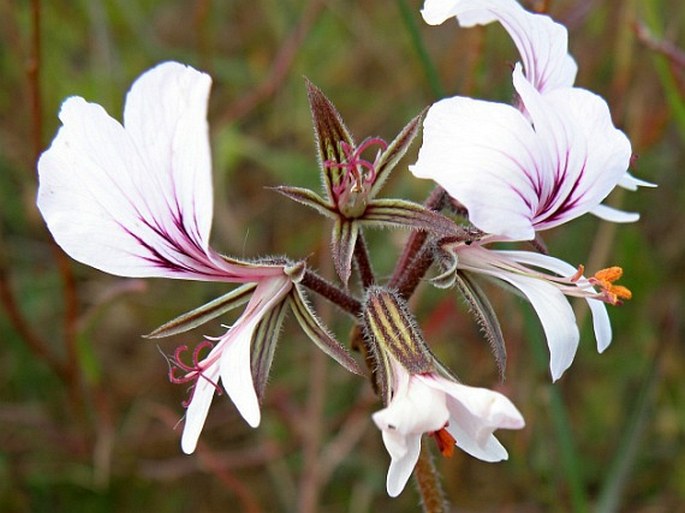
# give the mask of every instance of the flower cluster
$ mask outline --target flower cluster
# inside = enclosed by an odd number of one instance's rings
[[[187,332],[246,304],[243,312],[220,337],[207,337],[192,349],[183,344],[169,358],[169,380],[191,385],[181,446],[186,454],[194,451],[215,393],[226,393],[250,427],[260,424],[260,407],[282,322],[288,308],[309,339],[349,371],[363,374],[356,360],[320,321],[307,296],[313,291],[350,314],[357,327],[354,347],[364,353],[370,379],[384,406],[371,416],[391,457],[386,489],[392,497],[400,494],[418,461],[423,434],[433,437],[441,454],[452,457],[455,446],[483,461],[506,460],[508,452],[492,433],[498,429],[521,429],[525,421],[513,403],[499,392],[465,385],[432,352],[408,306],[408,298],[433,264],[439,270],[432,282],[439,288],[456,287],[470,305],[491,344],[502,374],[506,361],[504,338],[495,312],[477,281],[485,276],[518,289],[536,309],[549,346],[551,377],[556,381],[572,363],[581,336],[568,297],[586,299],[592,314],[598,351],[606,350],[613,336],[606,307],[630,298],[630,290],[615,283],[623,275],[620,267],[607,268],[587,277],[583,266],[573,266],[544,252],[505,248],[500,245],[529,241],[543,249],[539,233],[588,213],[614,222],[632,222],[639,216],[601,204],[617,185],[631,189],[650,184],[630,176],[631,144],[613,124],[607,103],[594,93],[574,86],[577,66],[567,49],[567,30],[547,16],[527,12],[514,0],[426,0],[422,14],[428,24],[440,24],[454,17],[462,27],[499,22],[511,36],[522,57],[511,72],[516,99],[513,105],[458,96],[439,100],[410,122],[390,143],[375,136],[356,143],[337,110],[319,88],[306,82],[324,193],[285,185],[274,190],[332,220],[331,255],[339,283],[328,281],[309,268],[305,260],[282,257],[239,259],[222,254],[209,245],[213,206],[207,114],[210,77],[188,66],[168,61],[156,66],[136,80],[127,95],[122,124],[112,118],[99,106],[76,96],[65,100],[60,112],[61,128],[39,162],[38,208],[55,240],[74,259],[108,273],[128,277],[159,277],[240,284],[228,293],[161,326],[148,335],[151,339]],[[424,206],[401,198],[379,198],[381,189],[423,126],[423,140],[416,163],[408,168],[415,177],[436,181],[437,187]],[[363,234],[368,227],[404,228],[413,231],[390,279],[381,285],[375,276]],[[361,282],[357,288],[348,284],[355,269]]]

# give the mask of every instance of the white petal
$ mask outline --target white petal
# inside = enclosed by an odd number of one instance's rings
[[[590,213],[606,221],[618,223],[630,223],[638,221],[640,217],[640,213],[631,212],[627,212],[601,204],[593,208]]]
[[[416,177],[433,179],[468,209],[471,222],[483,231],[519,240],[528,240],[534,237],[532,218],[538,207],[538,192],[541,178],[549,174],[550,163],[546,152],[525,116],[518,110],[508,105],[475,100],[463,97],[456,97],[440,101],[431,106],[425,118],[423,141],[416,164],[408,168]]]
[[[193,453],[202,430],[216,389],[215,385],[217,382],[219,374],[219,367],[216,365],[207,370],[204,376],[199,378],[195,385],[193,392],[192,398],[186,412],[185,421],[181,442],[181,446],[184,453],[189,454]]]
[[[207,250],[207,237],[211,220],[211,187],[209,163],[199,148],[208,146],[206,127],[202,130],[196,117],[204,117],[210,78],[198,72],[191,72],[193,88],[185,87],[170,78],[168,65],[163,65],[142,76],[142,85],[164,72],[169,82],[156,80],[157,90],[133,84],[132,92],[134,103],[144,103],[143,92],[148,95],[150,123],[145,127],[151,134],[130,133],[99,106],[75,97],[66,99],[59,115],[63,124],[51,146],[41,157],[38,164],[39,177],[38,206],[57,243],[76,260],[113,274],[135,277],[160,276],[183,278],[220,279],[226,274]],[[155,102],[157,97],[174,98],[185,109],[169,109],[169,118],[153,117],[150,110],[167,108]],[[166,143],[166,153],[160,151],[162,139],[170,137],[168,124],[174,124],[174,139]],[[183,168],[183,162],[197,158],[196,169]],[[189,114],[188,108],[199,109],[199,113]],[[182,179],[175,174],[184,172],[188,175]]]
[[[569,277],[574,275],[577,271],[573,266],[557,258],[532,252],[522,251],[497,251],[498,254],[505,256],[523,264],[537,267],[551,271],[562,277]],[[610,344],[612,339],[612,329],[605,302],[588,298],[586,300],[590,309],[593,320],[593,326],[598,350],[601,354]]]
[[[389,496],[394,497],[398,496],[404,488],[418,460],[420,452],[421,435],[411,435],[406,438],[406,449],[404,454],[400,457],[396,457],[391,454],[391,462],[388,471],[386,482],[387,491]],[[382,435],[387,448],[389,445],[387,437],[394,436],[385,430]]]
[[[448,18],[456,16],[461,26],[468,27],[499,21],[510,35],[520,53],[528,79],[539,92],[548,92],[559,87],[568,87],[573,85],[577,71],[577,65],[568,52],[568,33],[564,26],[553,21],[549,16],[531,13],[523,9],[519,3],[514,0],[426,0],[421,12],[426,22],[433,25],[442,23]]]
[[[149,201],[159,213],[166,212],[179,216],[175,220],[183,225],[183,230],[203,249],[207,249],[211,226],[213,205],[207,105],[211,84],[210,76],[177,62],[165,62],[144,73],[133,85],[126,98],[124,114],[124,126],[139,150],[145,174],[137,177],[143,190],[153,189],[159,194],[149,194]]]
[[[551,174],[545,176],[540,195],[540,208],[535,213],[536,230],[551,228],[586,213],[596,207],[613,189],[625,174],[631,158],[631,147],[626,135],[613,126],[608,106],[602,98],[588,91],[577,88],[560,88],[542,96],[525,78],[517,65],[513,74],[514,85],[553,164]]]
[[[628,190],[635,191],[640,187],[648,187],[653,188],[658,186],[654,183],[639,179],[633,176],[628,172],[626,172],[618,184],[619,186]]]
[[[459,384],[439,376],[420,376],[423,380],[442,390],[448,395],[447,404],[450,414],[450,418],[447,430],[455,439],[458,447],[475,457],[488,462],[500,461],[508,457],[506,450],[492,433],[497,429],[519,429],[525,426],[524,419],[518,410],[508,398],[497,392],[482,388],[471,387]]]
[[[550,353],[550,371],[554,381],[560,378],[563,373],[572,363],[579,343],[579,332],[573,310],[565,297],[556,287],[538,279],[519,276],[512,273],[501,273],[499,277],[519,289],[528,299],[537,313],[544,330]]]
[[[230,338],[223,352],[220,363],[222,383],[228,395],[246,422],[252,427],[258,427],[261,417],[258,398],[254,386],[251,370],[250,353],[252,336],[260,318],[253,318],[246,322],[244,319],[239,319],[230,330],[228,335]]]
[[[225,345],[220,362],[221,381],[227,393],[242,416],[250,426],[255,427],[259,425],[261,417],[258,398],[255,390],[251,368],[251,343],[253,334],[258,324],[273,307],[282,301],[292,287],[291,281],[287,277],[268,278],[259,283],[243,314],[239,317],[220,343]]]

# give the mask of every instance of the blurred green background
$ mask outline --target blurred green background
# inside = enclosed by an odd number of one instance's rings
[[[266,188],[283,184],[317,187],[319,181],[303,75],[322,88],[340,110],[358,140],[373,134],[390,140],[409,119],[443,94],[464,94],[501,101],[511,100],[510,67],[519,55],[501,26],[465,30],[452,23],[430,28],[419,17],[419,0],[268,0],[55,0],[48,2],[0,1],[0,510],[10,512],[327,512],[418,511],[418,497],[411,483],[397,500],[384,493],[389,459],[369,415],[380,407],[365,381],[344,372],[323,355],[288,321],[280,342],[258,430],[249,429],[224,395],[215,399],[196,454],[185,457],[178,448],[185,387],[169,384],[164,353],[222,331],[217,324],[171,340],[153,341],[140,338],[165,321],[226,291],[223,285],[153,280],[123,280],[70,261],[54,246],[35,207],[35,160],[56,132],[58,107],[66,96],[79,95],[101,104],[119,119],[125,92],[139,73],[166,59],[179,60],[211,73],[214,83],[210,106],[214,163],[215,207],[213,247],[239,257],[284,253],[308,261],[331,279],[327,222]],[[488,288],[502,321],[509,354],[506,382],[500,383],[490,351],[456,294],[422,286],[411,303],[431,345],[467,384],[498,388],[509,396],[525,415],[527,428],[498,435],[511,454],[508,462],[488,465],[461,453],[438,462],[454,512],[685,512],[685,376],[683,310],[685,282],[685,5],[679,0],[554,0],[528,3],[529,8],[546,9],[569,28],[571,51],[579,63],[578,85],[598,92],[610,103],[616,124],[627,132],[639,157],[633,174],[659,184],[659,188],[614,194],[610,203],[643,214],[636,225],[608,225],[588,216],[545,235],[552,254],[593,271],[614,263],[623,266],[635,299],[610,311],[615,335],[610,349],[598,356],[582,305],[578,305],[584,334],[574,365],[554,387],[550,382],[542,331],[529,306],[508,293]],[[374,261],[380,275],[388,275],[407,233],[385,231],[368,234]],[[431,187],[405,171],[419,147],[416,143],[384,191],[421,202]],[[353,324],[325,303],[316,301],[320,314],[343,341]]]

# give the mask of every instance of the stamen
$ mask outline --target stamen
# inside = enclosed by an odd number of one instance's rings
[[[613,305],[618,305],[622,304],[622,300],[628,300],[632,298],[632,293],[627,287],[619,285],[612,284],[623,276],[623,271],[621,267],[613,266],[596,272],[593,277],[589,279],[590,283],[601,288],[606,301]]]
[[[584,265],[580,264],[575,274],[570,277],[570,281],[574,283],[576,282],[583,276],[584,272]]]
[[[383,140],[379,138],[368,138],[361,143],[356,149],[344,141],[340,143],[342,149],[345,154],[346,158],[345,162],[337,162],[330,160],[324,162],[324,168],[339,168],[347,171],[338,185],[334,189],[335,194],[339,195],[349,188],[353,192],[358,193],[363,191],[363,184],[373,183],[376,178],[375,162],[373,163],[361,158],[362,153],[372,146],[377,145],[384,151],[387,147],[387,143]],[[367,169],[367,174],[364,178],[363,169]]]
[[[454,448],[456,444],[456,439],[448,432],[446,428],[448,424],[445,424],[445,426],[439,430],[431,433],[430,434],[435,440],[439,450],[444,457],[451,458],[454,453]]]
[[[214,386],[219,395],[222,391],[218,384],[208,378],[203,374],[206,369],[200,360],[200,353],[205,349],[211,349],[215,346],[212,342],[205,340],[196,346],[192,353],[190,366],[183,361],[183,356],[189,349],[187,345],[182,345],[176,348],[172,357],[169,358],[170,366],[168,376],[170,381],[175,384],[182,384],[194,381],[191,387],[188,399],[181,403],[186,409],[192,400],[198,380],[202,378]],[[186,372],[182,375],[177,375],[178,370]]]

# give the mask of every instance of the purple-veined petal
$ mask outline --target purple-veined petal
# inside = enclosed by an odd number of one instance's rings
[[[586,90],[578,88],[559,88],[543,96],[528,82],[517,65],[513,73],[514,85],[542,143],[545,147],[552,165],[545,176],[540,193],[540,203],[534,214],[535,230],[542,230],[556,226],[590,211],[603,201],[624,176],[628,168],[632,152],[630,143],[624,133],[614,127],[608,106],[602,98]]]
[[[194,452],[201,432],[203,428],[216,390],[215,386],[219,377],[219,365],[212,365],[196,383],[193,392],[192,398],[186,412],[185,421],[181,442],[181,446],[184,453],[189,454]],[[218,350],[215,346],[214,351]]]
[[[250,426],[257,427],[261,419],[258,398],[255,389],[251,370],[250,353],[250,345],[255,328],[261,319],[277,304],[283,300],[292,287],[291,281],[285,277],[264,279],[257,287],[243,314],[240,316],[219,343],[225,345],[220,361],[220,369],[222,385],[240,413]]]
[[[640,213],[631,212],[627,212],[601,204],[590,210],[590,213],[603,220],[616,223],[630,223],[638,221],[640,217]]]
[[[568,34],[566,28],[546,15],[531,13],[523,9],[519,3],[514,0],[426,0],[422,12],[425,21],[432,25],[440,24],[452,17],[456,17],[461,26],[466,27],[489,24],[494,21],[499,21],[509,34],[519,51],[528,79],[538,91],[545,93],[559,87],[569,87],[573,85],[577,71],[577,66],[574,60],[568,53]]]
[[[166,277],[240,282],[280,273],[278,269],[265,269],[226,260],[208,248],[207,239],[211,222],[211,184],[207,126],[204,119],[210,83],[209,76],[179,64],[165,63],[147,72],[132,87],[125,115],[134,127],[130,130],[111,117],[98,105],[77,97],[67,98],[60,111],[61,127],[50,147],[40,158],[38,168],[40,182],[37,204],[57,243],[76,260],[113,274],[132,277]],[[145,109],[139,117],[135,112],[139,108]]]
[[[471,99],[464,97],[454,97],[439,101],[429,108],[424,122],[423,141],[416,163],[408,168],[415,176],[434,180],[468,209],[470,222],[483,231],[518,240],[529,240],[535,237],[532,218],[538,207],[539,196],[552,164],[547,153],[526,117],[517,109],[508,105]]]

